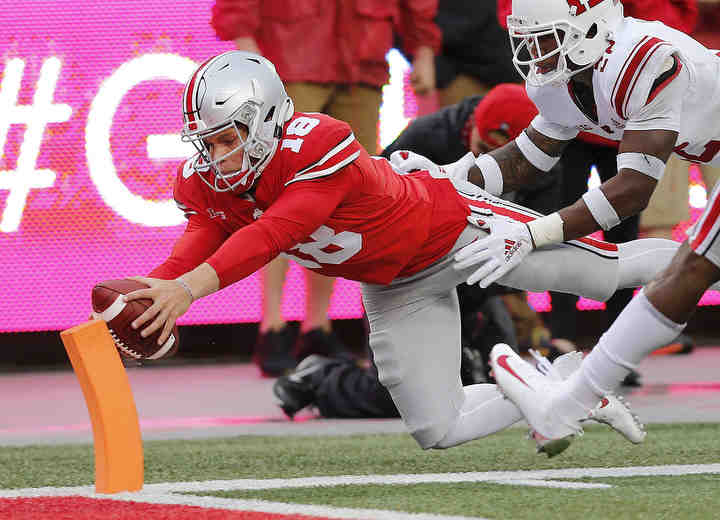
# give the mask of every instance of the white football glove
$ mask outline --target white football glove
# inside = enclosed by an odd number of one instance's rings
[[[474,206],[468,206],[472,213],[467,218],[468,222],[473,225],[489,233],[491,232],[491,227],[487,219],[495,214],[493,212],[490,208],[482,208]]]
[[[398,173],[404,174],[419,170],[426,170],[430,173],[432,177],[439,178],[448,177],[454,179],[458,179],[467,180],[467,175],[469,170],[475,163],[475,156],[470,152],[455,162],[445,165],[437,165],[429,159],[421,155],[414,152],[403,150],[394,151],[390,156],[390,162]]]
[[[534,248],[529,229],[524,223],[498,218],[489,223],[490,233],[488,237],[476,240],[458,251],[454,257],[454,268],[459,271],[475,265],[483,264],[468,277],[467,284],[471,285],[479,282],[480,287],[485,288],[495,282],[517,266]]]
[[[440,167],[445,170],[450,178],[458,180],[467,181],[469,169],[475,165],[475,155],[471,152],[468,153],[455,162]]]
[[[432,177],[448,177],[442,170],[440,166],[436,164],[429,159],[421,155],[411,151],[403,150],[394,151],[390,156],[390,162],[398,173],[405,174],[420,170],[426,170],[430,173]]]

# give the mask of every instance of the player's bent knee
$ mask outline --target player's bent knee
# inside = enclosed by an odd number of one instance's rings
[[[423,450],[434,449],[443,449],[451,447],[456,444],[446,441],[453,428],[454,421],[450,420],[448,421],[435,421],[431,424],[410,431],[411,435]]]
[[[440,439],[430,446],[430,448],[435,449],[445,449],[450,448],[462,443],[464,441],[458,441],[458,437],[456,433],[458,429],[459,416],[452,424],[446,426],[445,432]]]
[[[440,440],[429,448],[433,449],[447,449],[456,446],[456,442],[448,442],[445,436],[444,438]]]

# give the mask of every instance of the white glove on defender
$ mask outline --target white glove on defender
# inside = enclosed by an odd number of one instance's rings
[[[432,177],[439,178],[448,177],[454,179],[458,179],[467,180],[467,174],[469,170],[474,164],[474,156],[471,151],[457,161],[443,166],[437,165],[429,159],[421,155],[414,152],[403,150],[394,151],[390,156],[390,162],[398,173],[404,174],[419,170],[426,170],[430,173]]]
[[[390,162],[398,173],[404,174],[419,170],[426,170],[430,172],[431,176],[436,177],[445,177],[446,175],[441,172],[440,166],[436,164],[429,159],[421,155],[414,152],[403,150],[397,150],[390,155]]]
[[[456,270],[463,270],[474,265],[483,264],[466,279],[468,286],[478,282],[481,288],[486,288],[517,266],[534,248],[530,231],[526,224],[501,218],[497,218],[489,222],[490,233],[488,237],[474,241],[457,252],[454,257]]]

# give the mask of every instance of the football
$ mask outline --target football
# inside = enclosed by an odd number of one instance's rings
[[[118,350],[122,356],[140,360],[144,359],[155,360],[172,356],[177,351],[179,342],[178,330],[176,325],[170,336],[163,345],[158,345],[157,340],[161,331],[157,331],[144,339],[140,334],[141,329],[134,330],[131,326],[132,321],[145,311],[152,303],[152,299],[141,299],[128,302],[124,302],[122,298],[125,294],[148,287],[146,284],[130,279],[105,280],[93,287],[91,298],[94,318],[104,320],[107,324],[111,335]]]

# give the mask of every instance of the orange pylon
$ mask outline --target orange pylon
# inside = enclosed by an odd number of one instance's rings
[[[62,340],[82,389],[91,420],[94,440],[96,493],[112,493],[141,490],[143,484],[144,474],[143,449],[137,412],[132,392],[126,372],[105,322],[101,320],[92,320],[61,332]]]

